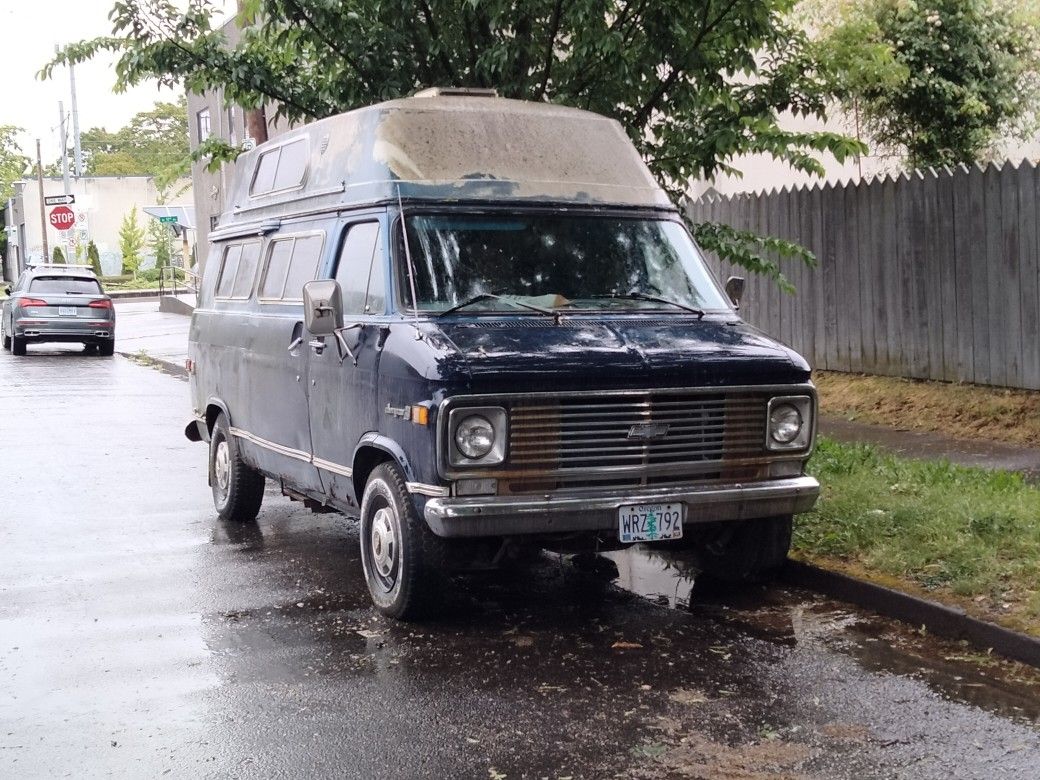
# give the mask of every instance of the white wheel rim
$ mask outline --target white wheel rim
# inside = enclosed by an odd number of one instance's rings
[[[398,550],[398,546],[392,512],[389,508],[385,507],[377,511],[373,519],[370,536],[370,543],[373,565],[381,579],[388,584],[392,584]]]
[[[230,467],[230,452],[228,444],[226,440],[222,440],[217,445],[214,457],[214,474],[218,487],[222,494],[227,492],[229,483]]]

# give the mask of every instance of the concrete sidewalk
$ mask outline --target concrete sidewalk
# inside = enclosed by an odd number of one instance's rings
[[[151,358],[183,372],[187,351],[190,317],[179,314],[163,313],[158,310],[159,305],[156,301],[116,301],[116,351],[123,355],[132,356],[142,352]]]
[[[837,417],[823,416],[820,422],[820,434],[844,442],[862,442],[877,445],[895,454],[912,459],[931,460],[945,459],[959,465],[1021,472],[1032,481],[1040,481],[1040,450],[985,440],[962,440],[936,433],[901,430],[881,426],[852,422]],[[159,312],[157,301],[117,303],[117,352],[131,357],[142,352],[176,372],[183,372],[186,357],[190,316]]]

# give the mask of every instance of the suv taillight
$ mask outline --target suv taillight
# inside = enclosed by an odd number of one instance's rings
[[[111,300],[104,299],[102,300],[98,300],[92,301],[87,305],[92,308],[112,309],[112,304]]]
[[[49,305],[46,301],[38,299],[28,298],[21,298],[18,302],[22,308],[39,307],[45,307]]]

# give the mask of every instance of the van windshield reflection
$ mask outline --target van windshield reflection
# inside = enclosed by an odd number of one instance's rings
[[[471,215],[406,214],[409,248],[412,255],[416,302],[421,311],[444,313],[460,310],[492,312],[536,310],[595,310],[696,312],[729,309],[728,303],[706,269],[701,255],[683,227],[675,221],[611,216],[527,215],[501,218]],[[404,248],[398,247],[399,279],[408,279]],[[405,283],[401,298],[410,303],[412,294]]]

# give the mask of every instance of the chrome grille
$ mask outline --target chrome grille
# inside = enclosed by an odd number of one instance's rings
[[[598,486],[648,485],[756,479],[765,476],[769,458],[765,447],[767,402],[772,393],[761,391],[721,391],[715,392],[623,393],[555,399],[544,397],[518,400],[510,404],[510,429],[507,462],[497,472],[506,492],[524,492]],[[640,438],[640,432],[652,434],[650,438]]]

